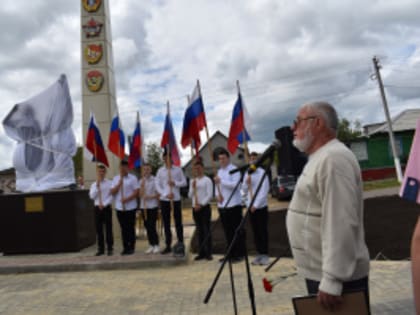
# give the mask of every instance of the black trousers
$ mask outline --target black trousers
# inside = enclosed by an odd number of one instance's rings
[[[171,220],[170,216],[171,212],[171,208],[170,201],[160,201],[161,204],[162,218],[164,226],[165,238],[166,247],[170,247],[172,243],[172,235],[170,227],[171,225]],[[173,206],[174,208],[173,215],[175,223],[176,231],[178,242],[183,243],[184,240],[183,235],[182,212],[181,214],[181,201],[173,201]]]
[[[368,276],[365,277],[357,280],[356,280],[345,282],[343,284],[343,288],[342,293],[347,293],[355,291],[364,291],[369,309],[370,309],[369,294]],[[316,295],[318,293],[318,289],[320,282],[315,280],[305,279],[307,288],[308,294],[312,294]]]
[[[97,239],[98,251],[104,251],[105,247],[105,237],[106,237],[106,242],[108,251],[113,249],[113,241],[112,218],[112,210],[110,204],[104,208],[102,210],[96,205],[94,209],[95,213],[95,219],[96,233]],[[105,228],[105,233],[104,232],[104,226]]]
[[[229,246],[233,239],[236,230],[243,218],[242,211],[242,205],[232,207],[228,208],[219,208],[219,213],[221,220],[225,236],[227,242],[227,246]],[[245,230],[243,229],[237,239],[232,249],[231,256],[232,259],[243,257],[245,254]]]
[[[254,240],[256,248],[258,253],[262,255],[268,255],[268,206],[258,209],[254,212],[250,212],[250,220],[254,236]]]
[[[130,209],[132,210],[117,211],[117,217],[120,225],[123,245],[123,249],[126,251],[135,250],[135,243],[136,239],[135,234],[135,223],[136,213],[135,209]]]
[[[193,208],[193,218],[196,225],[198,235],[199,245],[199,256],[206,257],[210,257],[212,254],[212,241],[210,228],[211,216],[211,209],[210,205],[206,205],[199,208],[201,209],[195,212]]]
[[[157,207],[155,208],[145,209],[141,209],[141,215],[144,215],[143,219],[145,219],[144,222],[146,228],[148,240],[150,245],[153,246],[159,245],[159,239],[156,227],[157,218],[158,214],[158,209]]]

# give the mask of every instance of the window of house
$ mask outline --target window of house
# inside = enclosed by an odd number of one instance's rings
[[[395,143],[397,154],[397,156],[401,158],[403,154],[403,143],[402,138],[394,135]],[[390,157],[393,158],[392,148],[391,143],[392,142],[388,141],[388,152]]]
[[[350,144],[350,148],[355,155],[359,162],[360,161],[364,161],[368,160],[368,157],[367,144],[364,140],[363,142],[354,142]]]

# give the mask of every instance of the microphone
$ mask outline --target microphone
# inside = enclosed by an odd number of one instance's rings
[[[281,142],[278,140],[274,140],[271,145],[267,148],[255,162],[242,166],[230,171],[229,174],[231,174],[248,169],[251,174],[253,172],[264,163],[267,158],[271,157],[275,150],[279,149],[281,146]]]

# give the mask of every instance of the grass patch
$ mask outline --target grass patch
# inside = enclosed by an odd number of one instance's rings
[[[396,178],[391,178],[389,179],[379,180],[369,181],[365,181],[363,185],[364,185],[364,191],[366,191],[378,189],[393,187],[397,187],[401,185]]]

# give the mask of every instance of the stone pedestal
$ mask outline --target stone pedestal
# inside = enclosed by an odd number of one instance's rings
[[[0,195],[1,208],[0,213],[0,252],[7,254],[48,253],[78,251],[95,243],[96,239],[93,204],[89,198],[87,190],[63,190],[38,193],[9,194]]]

